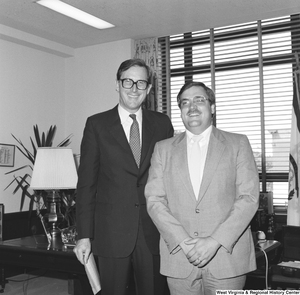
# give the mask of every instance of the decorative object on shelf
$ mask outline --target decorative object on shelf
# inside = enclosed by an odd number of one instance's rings
[[[142,104],[143,108],[156,111],[158,110],[158,88],[157,67],[158,69],[157,60],[158,62],[157,54],[158,42],[158,38],[144,38],[146,39],[135,40],[134,43],[135,50],[135,54],[134,58],[138,58],[144,60],[151,69],[152,73],[152,78],[151,82],[152,86],[150,91],[146,98]]]
[[[47,213],[41,218],[48,237],[49,237],[49,232],[52,240],[61,236],[61,232],[58,226],[64,221],[64,216],[61,211],[61,198],[60,191],[63,190],[75,189],[77,182],[77,172],[74,157],[72,151],[72,149],[63,147],[55,148],[38,148],[35,160],[33,172],[31,180],[30,187],[39,194],[39,191],[47,191],[46,201]]]
[[[274,238],[274,237],[276,230],[276,226],[274,221],[275,215],[274,213],[268,215],[268,222],[267,239],[269,240],[273,240]]]
[[[267,233],[269,229],[269,222],[270,216],[273,216],[273,192],[260,192],[259,201],[259,207],[256,213],[251,222],[251,229],[254,231],[259,231],[257,230]]]
[[[71,247],[76,245],[77,237],[77,233],[76,226],[75,225],[62,229],[61,230],[61,235],[62,241],[66,246],[70,246]]]
[[[266,210],[266,213],[269,214],[273,214],[273,192],[260,192],[259,203],[259,208],[262,209]]]

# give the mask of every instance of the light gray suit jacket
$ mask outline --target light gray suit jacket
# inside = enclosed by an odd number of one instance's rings
[[[187,142],[185,133],[157,143],[152,157],[148,180],[145,190],[148,212],[161,234],[160,246],[161,256],[161,274],[177,278],[185,278],[190,274],[194,266],[190,264],[179,245],[184,239],[210,236],[222,245],[215,256],[205,267],[217,278],[228,278],[244,274],[256,268],[255,251],[249,224],[258,207],[259,195],[259,178],[252,150],[247,137],[243,135],[225,132],[213,127],[209,142],[206,162],[198,199],[195,197],[189,175],[187,156]]]

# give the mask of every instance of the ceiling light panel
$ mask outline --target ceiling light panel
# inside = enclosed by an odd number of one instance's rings
[[[105,29],[114,27],[114,25],[94,16],[83,11],[70,5],[58,0],[38,0],[40,1],[36,1],[36,3],[60,13],[76,20],[84,23],[90,26],[94,27],[98,29]]]

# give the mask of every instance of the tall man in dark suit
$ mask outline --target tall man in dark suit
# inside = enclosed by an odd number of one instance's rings
[[[164,294],[165,278],[159,274],[159,234],[147,212],[144,191],[147,180],[151,156],[156,142],[173,136],[173,128],[169,117],[160,113],[142,109],[141,106],[151,88],[151,71],[144,61],[137,59],[123,61],[118,70],[116,85],[119,96],[119,105],[108,111],[89,117],[86,124],[82,141],[76,204],[77,218],[78,241],[74,250],[80,263],[86,262],[91,252],[98,256],[102,295],[127,295],[131,269],[133,270],[138,295],[155,295]]]

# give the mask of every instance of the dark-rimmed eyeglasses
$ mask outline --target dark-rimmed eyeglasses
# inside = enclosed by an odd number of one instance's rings
[[[130,89],[134,86],[132,85],[136,85],[137,89],[142,90],[146,90],[149,84],[146,80],[139,80],[135,82],[131,79],[130,78],[126,78],[124,79],[120,79],[121,83],[123,88],[128,89]]]

